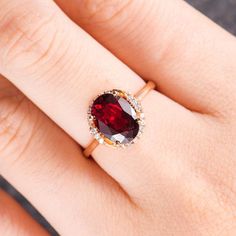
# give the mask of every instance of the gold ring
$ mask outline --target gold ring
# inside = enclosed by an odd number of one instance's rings
[[[83,153],[85,157],[90,157],[95,148],[100,144],[105,144],[109,146],[116,147],[126,147],[136,142],[143,132],[143,129],[145,125],[144,120],[144,115],[140,100],[144,98],[148,93],[156,87],[155,83],[149,80],[144,87],[133,96],[131,94],[121,90],[115,89],[103,92],[103,93],[98,95],[92,102],[89,107],[88,112],[88,120],[90,132],[94,137],[94,139],[88,146]]]

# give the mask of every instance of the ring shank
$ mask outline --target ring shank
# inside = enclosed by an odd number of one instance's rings
[[[100,144],[99,143],[95,138],[83,152],[83,155],[88,158],[96,147]]]
[[[135,96],[137,99],[142,100],[151,90],[155,89],[156,85],[153,81],[148,81],[143,88],[136,93]],[[91,154],[95,148],[99,145],[99,142],[95,139],[94,139],[83,152],[83,155],[88,158],[92,155]]]
[[[155,89],[156,85],[153,81],[148,81],[144,87],[135,94],[135,97],[140,100],[142,100],[151,90]]]

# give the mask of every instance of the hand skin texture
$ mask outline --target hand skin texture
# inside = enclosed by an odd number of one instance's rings
[[[17,188],[44,216],[61,235],[66,236],[78,235],[83,236],[145,236],[196,236],[236,236],[236,65],[236,39],[181,0],[113,0],[109,1],[101,0],[0,0],[0,96],[0,174]],[[93,159],[88,160],[83,157],[82,151],[92,140],[88,130],[86,112],[91,99],[104,90],[116,88],[135,93],[145,84],[145,79],[150,79],[156,82],[158,90],[149,93],[142,102],[146,117],[146,128],[141,140],[136,144],[126,149],[113,149],[100,145],[93,153]],[[47,235],[10,197],[0,193],[0,232],[10,232],[9,235]]]

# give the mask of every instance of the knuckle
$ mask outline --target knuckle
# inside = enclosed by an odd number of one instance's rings
[[[4,166],[4,163],[9,162],[9,157],[11,157],[11,163],[15,161],[26,151],[31,140],[32,136],[32,132],[35,125],[35,120],[34,116],[37,114],[32,110],[32,104],[25,96],[16,90],[11,96],[4,94],[0,92],[0,104],[1,108],[0,115],[0,153],[1,157],[0,162],[0,166]]]
[[[52,7],[45,3],[37,3],[37,1],[18,1],[21,2],[16,5],[9,4],[3,7],[0,11],[0,51],[1,55],[0,60],[0,65],[7,69],[8,65],[14,66],[15,65],[20,65],[20,68],[28,67],[29,63],[33,63],[41,59],[40,58],[45,56],[50,49],[51,42],[55,36],[55,28],[52,22],[55,16],[54,11]]]
[[[131,4],[132,0],[119,1],[115,0],[110,1],[102,0],[90,1],[92,0],[84,0],[83,3],[84,9],[82,9],[84,23],[92,23],[90,22],[97,23],[106,23],[112,21],[123,13]]]

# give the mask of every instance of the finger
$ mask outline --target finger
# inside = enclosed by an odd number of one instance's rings
[[[3,16],[6,12],[11,12],[1,21],[0,40],[0,71],[29,97],[56,122],[81,144],[85,147],[90,143],[91,137],[88,131],[87,118],[87,111],[89,102],[100,92],[112,88],[118,88],[135,93],[144,85],[144,81],[129,69],[84,32],[65,17],[65,16],[53,2],[45,0],[43,5],[41,1],[35,1],[25,6],[22,2],[11,0],[1,8],[0,14]],[[155,99],[153,103],[157,106],[164,103],[168,105],[170,109],[177,110],[184,113],[188,111],[181,108],[175,103],[153,91]],[[98,155],[96,159],[103,158],[103,155]],[[37,9],[37,15],[34,15],[36,11],[31,9]],[[8,10],[17,5],[13,10]],[[163,112],[157,110],[158,114]]]
[[[82,157],[81,151],[77,144],[71,139],[17,90],[8,82],[1,77],[0,80],[0,105],[1,109],[0,118],[0,173],[22,193],[43,215],[61,235],[97,235],[96,231],[103,231],[102,224],[109,221],[112,225],[118,223],[119,218],[112,215],[118,203],[119,209],[117,216],[122,216],[124,211],[128,209],[132,212],[130,202],[117,184],[109,177],[92,161],[88,161]],[[95,223],[90,227],[91,221]]]
[[[40,236],[44,236],[49,235],[46,231],[31,218],[13,199],[0,189],[0,223],[1,221],[0,228],[0,235],[9,236],[14,236],[19,235],[30,236],[35,235]]]
[[[91,138],[87,130],[87,121],[86,117],[87,105],[91,98],[103,89],[122,87],[126,90],[136,91],[144,85],[143,79],[141,79],[109,53],[84,32],[65,17],[65,16],[53,2],[49,0],[43,2],[39,0],[27,5],[28,1],[20,1],[12,0],[10,1],[0,1],[5,4],[1,7],[0,14],[1,21],[0,32],[0,72],[18,87],[52,118],[68,131],[68,133],[77,138],[82,145],[87,145]],[[31,10],[37,8],[37,14]],[[7,16],[5,12],[9,12]]]
[[[137,1],[105,1],[101,0],[97,1],[56,0],[59,4],[68,14],[73,19],[81,26],[99,41],[144,78],[150,78],[156,81],[160,91],[179,103],[192,110],[199,111],[203,113],[232,113],[236,94],[235,78],[236,70],[235,64],[236,48],[236,39],[217,26],[185,3],[185,1],[174,0],[168,1],[147,1],[143,0]]]

